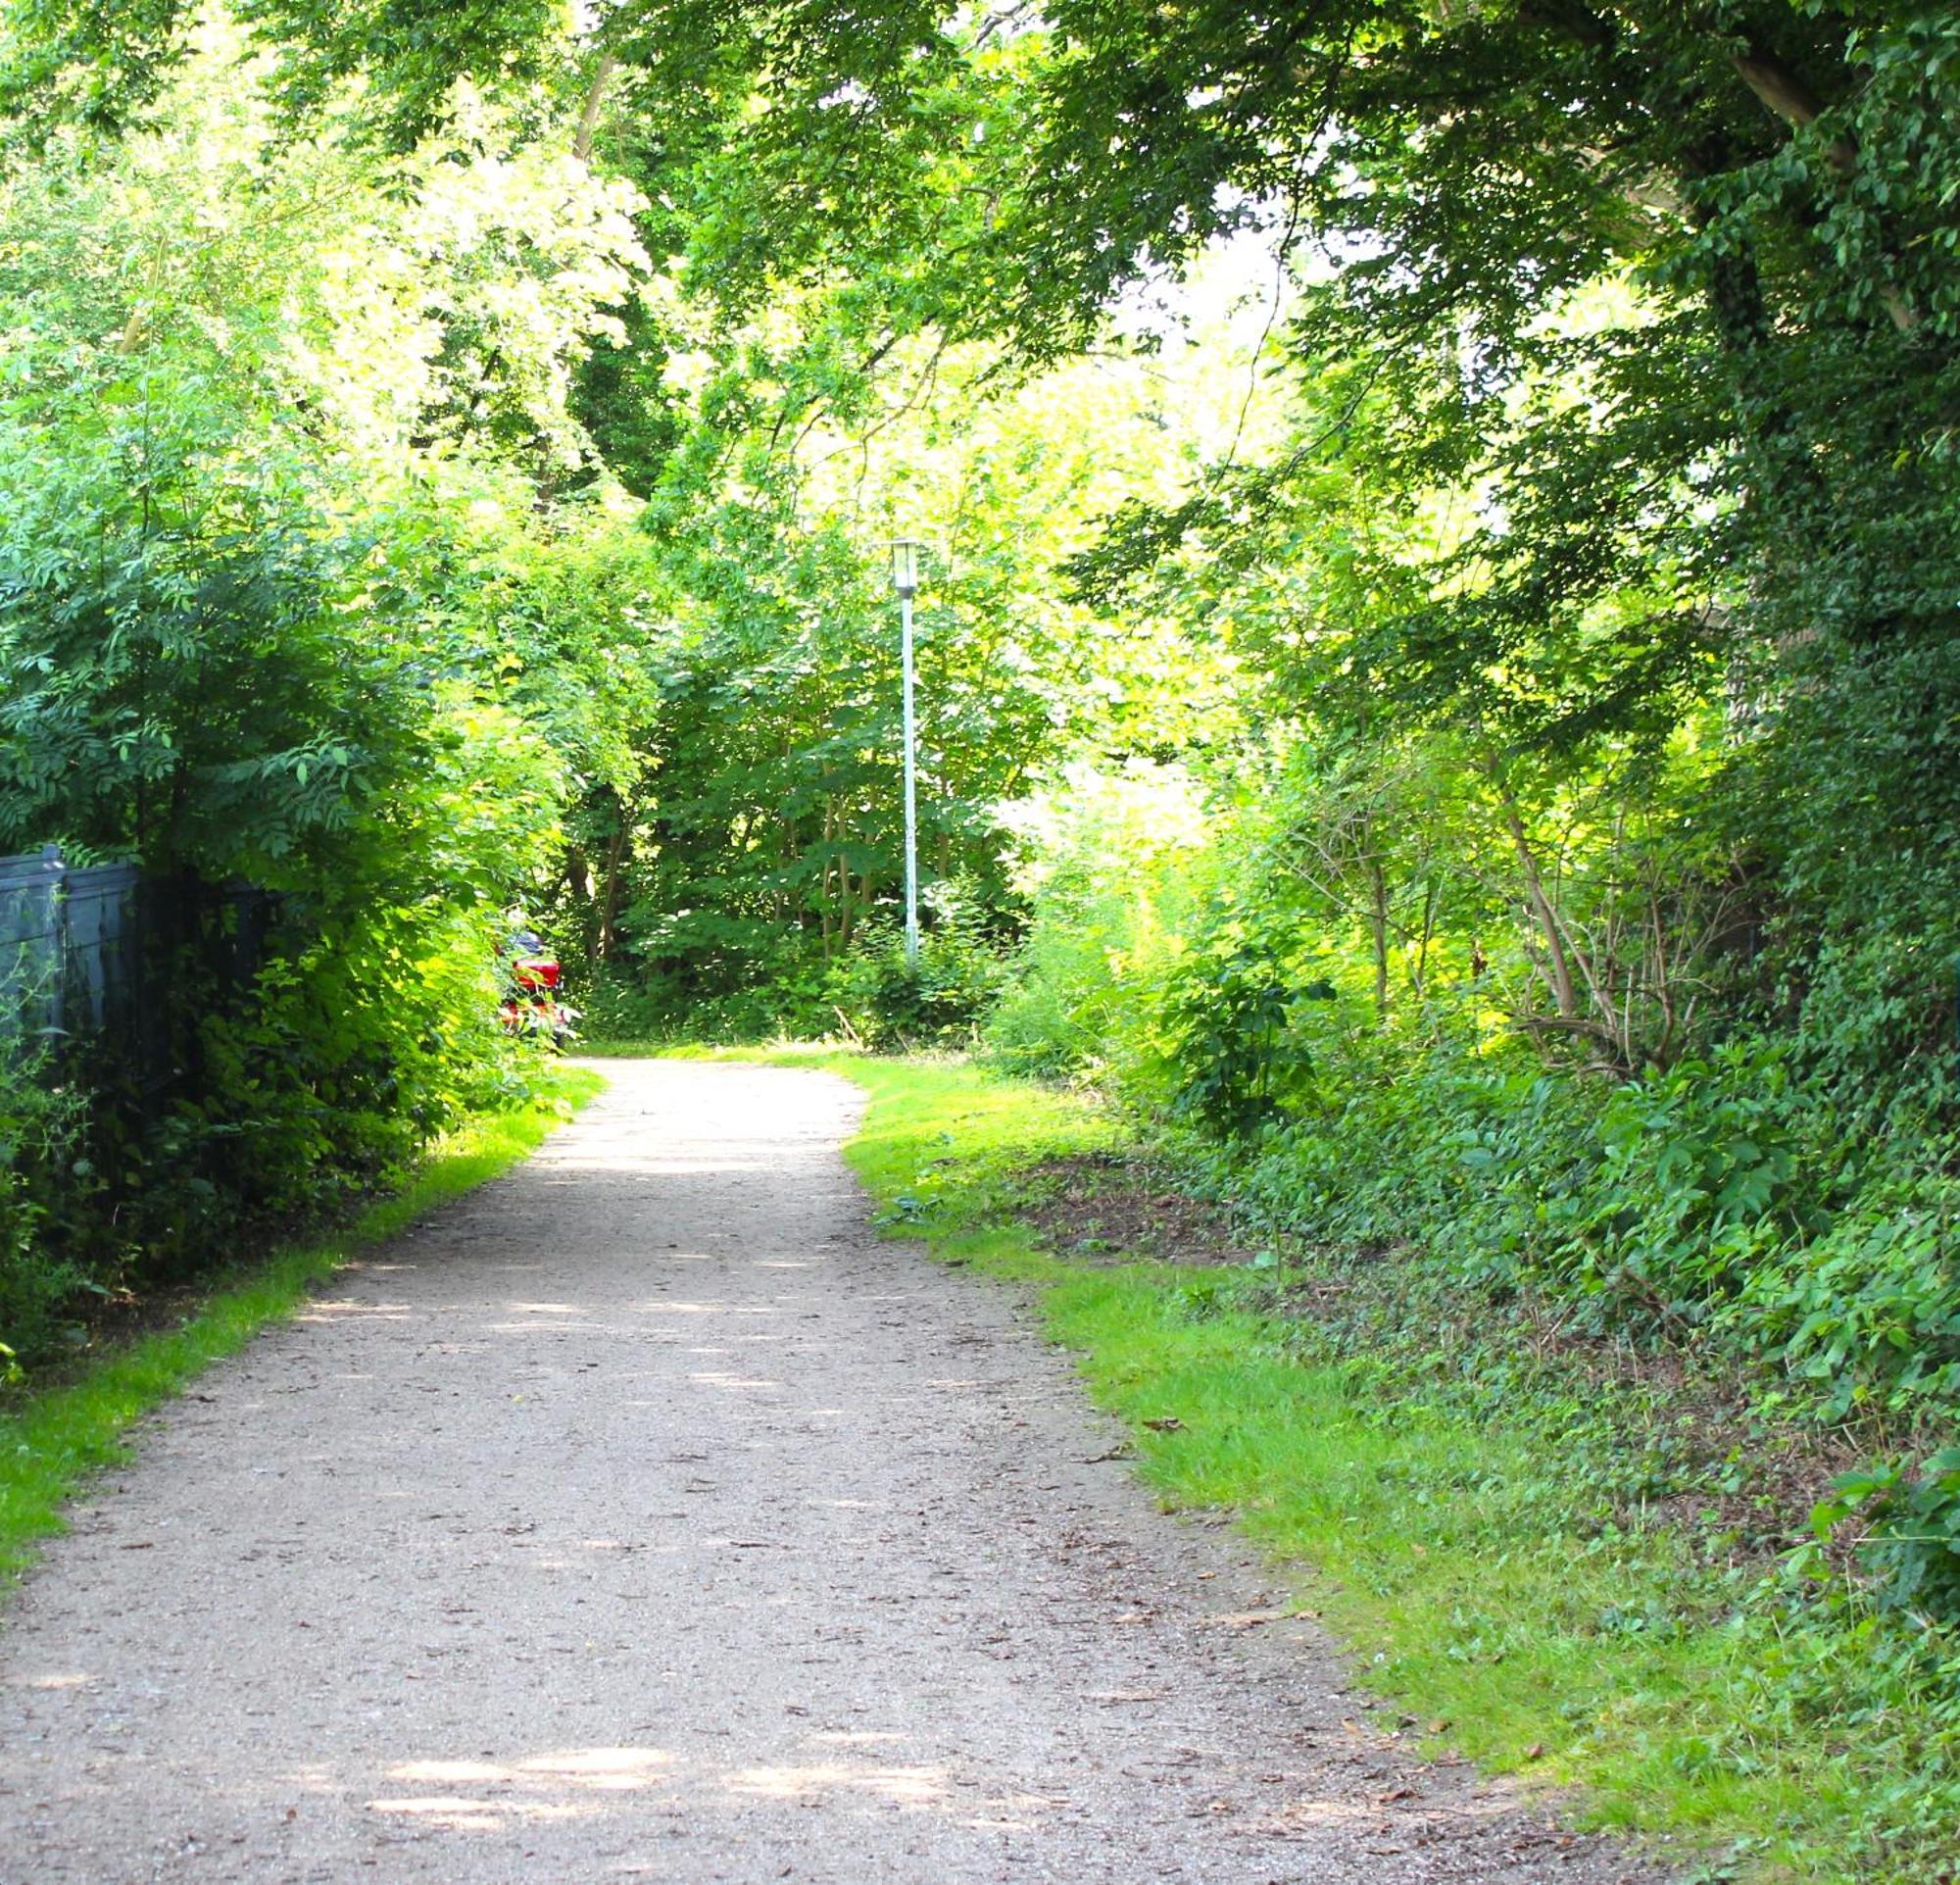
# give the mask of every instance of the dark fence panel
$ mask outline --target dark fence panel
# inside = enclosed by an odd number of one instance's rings
[[[69,867],[53,846],[36,855],[0,859],[0,1054],[18,1058],[47,1045],[86,1053],[94,1064],[118,1067],[151,1092],[182,1073],[185,1040],[171,1020],[214,1000],[250,995],[263,966],[281,899],[246,884],[209,885],[194,879],[146,877],[133,866]]]
[[[65,933],[61,893],[67,869],[52,846],[42,853],[0,859],[0,1052],[17,1055],[30,1044],[62,1029],[65,1020]]]
[[[138,965],[137,911],[140,877],[133,866],[104,866],[68,870],[60,906],[66,931],[64,939],[65,1024],[71,1032],[102,1032],[128,1021],[134,1003]]]

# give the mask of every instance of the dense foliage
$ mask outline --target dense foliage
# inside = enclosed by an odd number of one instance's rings
[[[495,1037],[496,929],[554,851],[559,810],[573,785],[621,769],[609,722],[632,691],[578,699],[625,630],[636,587],[601,499],[544,509],[588,454],[567,403],[571,374],[640,262],[625,186],[599,182],[554,139],[522,136],[487,106],[401,162],[378,168],[331,125],[300,144],[276,136],[264,104],[265,74],[214,22],[161,102],[157,127],[116,142],[64,129],[5,180],[0,290],[9,311],[0,405],[0,853],[58,843],[72,860],[131,860],[177,906],[234,880],[272,896],[279,914],[255,987],[226,991],[191,933],[144,941],[182,952],[177,973],[151,974],[142,1064],[108,1043],[6,1040],[5,1230],[0,1239],[0,1337],[21,1352],[48,1345],[77,1286],[107,1293],[223,1253],[243,1225],[286,1218],[370,1182],[470,1104],[522,1085]]]

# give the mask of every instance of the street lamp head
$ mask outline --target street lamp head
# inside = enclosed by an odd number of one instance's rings
[[[900,596],[908,598],[916,594],[918,586],[917,558],[918,545],[911,540],[900,539],[892,544],[892,576],[895,589]]]

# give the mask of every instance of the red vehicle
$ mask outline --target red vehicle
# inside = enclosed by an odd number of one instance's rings
[[[507,984],[500,1010],[500,1023],[510,1034],[546,1039],[559,1049],[574,1041],[577,1014],[559,999],[563,966],[534,933],[521,927],[514,931],[500,951],[506,965]]]

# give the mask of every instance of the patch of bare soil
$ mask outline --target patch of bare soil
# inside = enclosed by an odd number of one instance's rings
[[[1574,1328],[1550,1306],[1528,1300],[1521,1314],[1540,1354],[1580,1371],[1581,1379],[1605,1390],[1642,1397],[1666,1417],[1671,1443],[1702,1477],[1699,1486],[1658,1495],[1649,1508],[1669,1518],[1728,1538],[1726,1557],[1736,1564],[1773,1557],[1808,1535],[1809,1513],[1872,1449],[1849,1431],[1767,1420],[1753,1409],[1760,1385],[1679,1339],[1610,1340]]]
[[[213,1286],[172,1283],[140,1293],[125,1289],[99,1296],[91,1294],[78,1297],[67,1306],[70,1317],[65,1329],[66,1345],[60,1353],[37,1356],[23,1381],[0,1386],[0,1415],[24,1407],[32,1396],[76,1382],[101,1364],[105,1357],[147,1336],[178,1328],[200,1310]]]
[[[141,1278],[106,1291],[77,1291],[62,1305],[64,1349],[35,1358],[21,1383],[0,1388],[0,1413],[21,1405],[28,1396],[72,1384],[112,1355],[152,1335],[175,1330],[194,1317],[216,1294],[246,1278],[278,1248],[355,1218],[363,1208],[387,1194],[377,1186],[344,1196],[336,1210],[269,1215],[229,1231],[221,1259],[211,1269],[193,1277]]]
[[[1025,1175],[1028,1196],[1016,1209],[1050,1250],[1064,1258],[1094,1262],[1116,1262],[1139,1257],[1197,1266],[1243,1264],[1253,1254],[1236,1234],[1228,1210],[1179,1191],[1163,1171],[1149,1164],[1115,1155],[1092,1154],[1054,1159],[1031,1167]]]

